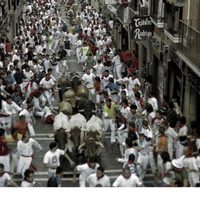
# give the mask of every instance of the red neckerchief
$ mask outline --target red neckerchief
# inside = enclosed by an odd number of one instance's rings
[[[134,161],[132,161],[128,160],[128,164],[134,164]]]
[[[12,138],[16,141],[18,141],[18,135],[14,136],[12,134]]]
[[[182,128],[184,125],[180,123],[179,126],[179,128]]]
[[[112,103],[109,105],[106,106],[110,109],[111,109]]]
[[[1,177],[6,173],[4,171],[1,176],[0,174],[0,178]]]
[[[6,138],[0,137],[0,140],[5,143],[7,144],[7,143],[5,139]]]
[[[99,180],[104,177],[104,173],[101,177],[97,177],[97,180]]]

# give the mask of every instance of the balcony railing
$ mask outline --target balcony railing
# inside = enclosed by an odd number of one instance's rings
[[[0,28],[5,25],[6,21],[7,23],[8,16],[6,12],[4,15],[0,16]]]
[[[193,27],[193,21],[184,20],[180,20],[180,36],[182,49],[186,50],[194,54],[197,53],[199,54],[200,52],[200,31]]]
[[[185,20],[181,20],[179,21],[180,27],[180,43],[178,44],[177,45],[178,50],[182,52],[185,56],[186,57],[200,69],[200,31],[195,28],[192,26],[190,25],[192,24],[191,21]]]

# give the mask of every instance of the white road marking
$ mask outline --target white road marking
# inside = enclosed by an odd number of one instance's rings
[[[122,172],[122,169],[108,169],[110,170],[105,170],[105,173],[117,173]],[[38,171],[40,172],[35,172],[35,175],[46,175],[49,173],[44,171]],[[64,175],[71,175],[74,173],[72,172],[64,172]]]
[[[54,140],[54,137],[34,137],[35,140],[42,141],[50,141]],[[103,138],[110,139],[110,136],[107,136]]]
[[[33,179],[37,182],[38,181],[42,182],[45,181],[47,182],[49,178],[47,177],[45,178],[35,178]],[[61,179],[62,183],[64,181],[73,181],[73,177],[71,178],[63,178]],[[115,179],[120,175],[113,175],[111,176],[108,177],[112,180]],[[144,183],[151,183],[155,180],[143,180]],[[22,181],[22,178],[14,178],[13,181]],[[80,178],[76,177],[76,181],[78,181],[78,179]]]

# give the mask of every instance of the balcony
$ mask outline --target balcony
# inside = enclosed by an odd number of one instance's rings
[[[182,54],[184,56],[191,62],[196,66],[197,66],[198,70],[193,70],[200,75],[199,73],[200,71],[200,30],[198,30],[195,28],[194,28],[193,24],[195,24],[194,21],[182,20],[179,21],[180,25],[180,43],[176,45],[178,52],[179,50]]]
[[[164,25],[165,29],[164,30],[164,34],[174,43],[180,43],[181,41],[180,34],[178,30],[177,32],[171,29],[167,29],[166,26],[167,25]]]
[[[4,15],[0,16],[0,29],[1,29],[6,26],[7,26],[8,16],[6,12]]]
[[[183,7],[185,4],[185,0],[167,0],[167,2],[170,2],[168,3],[173,4],[177,7]]]
[[[152,22],[157,28],[164,28],[164,8],[163,4],[164,5],[162,1],[160,0],[153,0],[155,1],[151,1],[151,7],[150,14]]]

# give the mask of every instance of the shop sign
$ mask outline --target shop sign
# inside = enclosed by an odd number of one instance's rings
[[[108,4],[117,4],[117,1],[115,0],[105,0],[105,4],[107,5]]]
[[[153,24],[149,16],[135,16],[134,18],[133,16],[132,23],[132,33],[131,33],[134,40],[147,40],[151,38],[152,38],[153,34]]]

